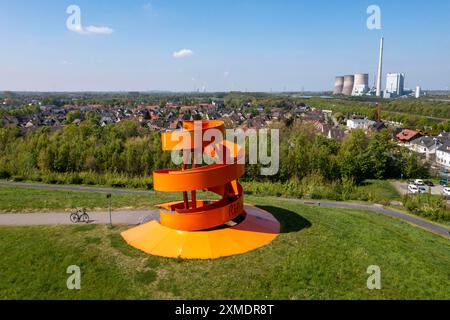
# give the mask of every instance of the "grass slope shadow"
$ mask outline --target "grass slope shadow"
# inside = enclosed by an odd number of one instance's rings
[[[310,228],[312,226],[311,222],[306,219],[300,215],[292,211],[283,208],[270,206],[256,206],[259,208],[266,211],[270,212],[280,223],[280,233],[291,233],[300,231],[304,229]]]

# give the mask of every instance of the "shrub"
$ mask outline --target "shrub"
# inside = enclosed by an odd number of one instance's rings
[[[5,170],[1,169],[3,170],[0,170],[0,179],[7,179],[11,177],[11,173],[10,175],[9,171]]]
[[[450,212],[448,208],[446,203],[446,199],[440,196],[426,195],[405,195],[402,200],[405,208],[410,212],[416,215],[424,217],[434,221],[442,222],[446,222],[450,221]]]
[[[20,182],[25,180],[25,178],[21,175],[13,175],[11,178],[12,181],[16,182]]]

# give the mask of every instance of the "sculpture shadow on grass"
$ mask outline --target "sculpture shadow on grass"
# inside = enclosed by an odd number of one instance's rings
[[[304,229],[310,228],[312,226],[311,222],[306,219],[300,215],[292,211],[283,208],[270,206],[256,206],[259,208],[266,211],[270,212],[280,223],[280,233],[291,233],[300,231]]]

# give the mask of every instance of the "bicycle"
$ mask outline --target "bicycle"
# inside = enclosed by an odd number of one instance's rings
[[[90,218],[85,208],[81,209],[80,209],[75,212],[71,213],[70,218],[71,222],[74,223],[78,223],[80,222],[85,223],[89,223],[90,219]]]

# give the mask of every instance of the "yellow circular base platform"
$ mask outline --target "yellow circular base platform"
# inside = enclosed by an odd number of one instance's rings
[[[245,253],[256,249],[268,244],[276,238],[280,231],[280,223],[268,212],[252,206],[245,206],[246,215],[245,220],[234,226],[205,231],[195,231],[193,232],[173,230],[162,225],[157,221],[152,221],[121,233],[126,242],[130,245],[149,254],[157,256],[172,258],[193,259],[213,259]]]

